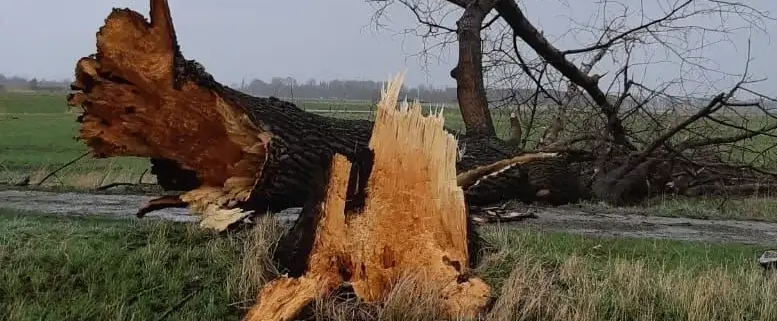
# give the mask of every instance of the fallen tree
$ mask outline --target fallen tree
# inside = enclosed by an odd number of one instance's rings
[[[96,157],[137,156],[151,159],[151,172],[163,188],[183,192],[178,195],[156,198],[138,210],[138,216],[166,207],[188,207],[201,216],[203,225],[220,230],[255,215],[303,205],[309,198],[312,180],[329,167],[334,154],[342,155],[352,162],[367,149],[373,125],[370,121],[337,119],[305,112],[291,103],[274,98],[254,97],[220,84],[197,62],[185,59],[180,51],[167,1],[151,0],[150,22],[136,12],[126,9],[113,9],[96,35],[97,53],[77,61],[72,89],[76,91],[68,96],[69,105],[82,107],[83,113],[77,118],[81,125],[78,137],[86,143]],[[564,159],[564,154],[546,154],[503,162],[497,168],[490,164],[515,155],[496,140],[473,135],[460,138],[467,152],[457,164],[458,171],[469,181],[465,196],[472,204],[489,203],[506,195],[532,201],[548,198],[547,191],[573,191],[564,195],[564,202],[576,201],[580,197],[566,180],[555,181],[539,174],[539,180],[532,180],[531,165],[552,158]],[[488,170],[476,169],[481,166],[490,166]]]

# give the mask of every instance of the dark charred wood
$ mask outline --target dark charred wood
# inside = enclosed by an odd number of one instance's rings
[[[150,173],[156,177],[157,184],[161,186],[164,190],[175,191],[186,191],[193,190],[202,184],[195,171],[183,169],[179,164],[172,160],[160,158],[150,158]]]
[[[590,199],[590,192],[583,186],[577,173],[569,169],[569,160],[565,157],[559,157],[517,165],[503,171],[486,176],[465,191],[465,195],[468,205],[475,206],[482,206],[501,202],[505,200],[516,199],[528,204],[535,203],[554,205],[560,205],[578,202],[582,200]]]
[[[457,171],[461,172],[469,170],[479,166],[487,165],[504,159],[518,155],[518,149],[505,141],[493,136],[474,134],[466,134],[458,138],[458,143],[460,151],[460,157],[457,163]]]

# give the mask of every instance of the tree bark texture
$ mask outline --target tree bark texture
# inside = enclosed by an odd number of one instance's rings
[[[493,6],[493,0],[475,0],[470,3],[457,23],[458,28],[457,35],[459,46],[459,59],[456,71],[451,73],[457,81],[457,98],[461,110],[462,118],[465,124],[467,135],[497,136],[495,130],[490,113],[483,79],[481,26],[486,16]]]

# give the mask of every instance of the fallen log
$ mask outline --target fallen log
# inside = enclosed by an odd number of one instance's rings
[[[166,207],[187,207],[200,216],[202,226],[221,230],[256,215],[304,205],[311,193],[311,181],[330,166],[333,155],[342,155],[352,162],[366,151],[374,124],[365,120],[343,120],[305,112],[293,104],[274,98],[254,97],[220,84],[199,63],[184,58],[178,45],[167,1],[151,0],[150,22],[139,13],[126,9],[113,9],[96,35],[96,54],[81,58],[76,65],[74,82],[71,86],[75,92],[68,95],[68,105],[82,107],[78,137],[89,147],[95,157],[137,156],[151,159],[151,172],[163,188],[182,193],[153,200],[138,210],[138,217]],[[562,171],[562,180],[554,173],[533,175],[532,166],[543,167],[544,159],[535,162],[505,165],[506,169],[489,169],[487,177],[478,180],[477,189],[467,188],[464,195],[468,203],[483,204],[514,196],[527,201],[574,202],[581,197],[567,180],[575,178],[573,174]],[[464,147],[457,169],[462,173],[515,155],[501,147],[497,139],[465,136],[460,141]],[[552,162],[564,161],[560,153]]]
[[[341,155],[335,155],[329,170],[321,173],[314,185],[314,196],[301,215],[312,223],[297,232],[308,239],[305,248],[307,252],[292,256],[303,269],[270,282],[259,294],[256,304],[248,313],[244,320],[290,320],[296,317],[304,307],[318,298],[325,296],[346,283],[360,299],[369,302],[381,301],[398,279],[408,274],[421,275],[420,282],[430,283],[442,289],[440,295],[451,318],[474,318],[488,307],[490,289],[482,280],[468,276],[467,217],[463,190],[458,186],[455,172],[456,144],[454,137],[443,131],[441,114],[423,118],[419,104],[396,110],[396,100],[402,79],[401,75],[389,84],[378,107],[378,112],[369,146],[371,152],[351,161]]]
[[[152,201],[139,211],[140,215],[159,208],[187,206],[202,216],[204,225],[221,229],[255,211],[261,212],[278,210],[300,204],[306,197],[310,178],[326,167],[335,153],[351,158],[367,146],[372,124],[366,121],[346,121],[304,112],[292,104],[273,98],[253,97],[221,85],[196,62],[184,59],[179,50],[167,2],[160,0],[151,0],[150,23],[141,15],[128,9],[113,9],[97,33],[97,54],[79,59],[76,68],[76,79],[71,88],[78,91],[68,96],[69,105],[84,107],[78,137],[86,143],[96,157],[131,156],[152,158],[152,172],[167,188],[186,191],[180,195]]]

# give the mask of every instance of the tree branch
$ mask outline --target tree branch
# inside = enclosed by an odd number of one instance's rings
[[[618,111],[608,100],[606,95],[598,86],[598,78],[592,77],[584,73],[576,66],[565,58],[564,54],[547,40],[527,19],[514,0],[496,1],[495,9],[510,26],[515,34],[566,77],[582,88],[591,96],[607,119],[607,128],[615,142],[631,150],[638,149],[627,139],[626,130],[618,116]],[[463,0],[447,0],[464,8],[468,7]]]

